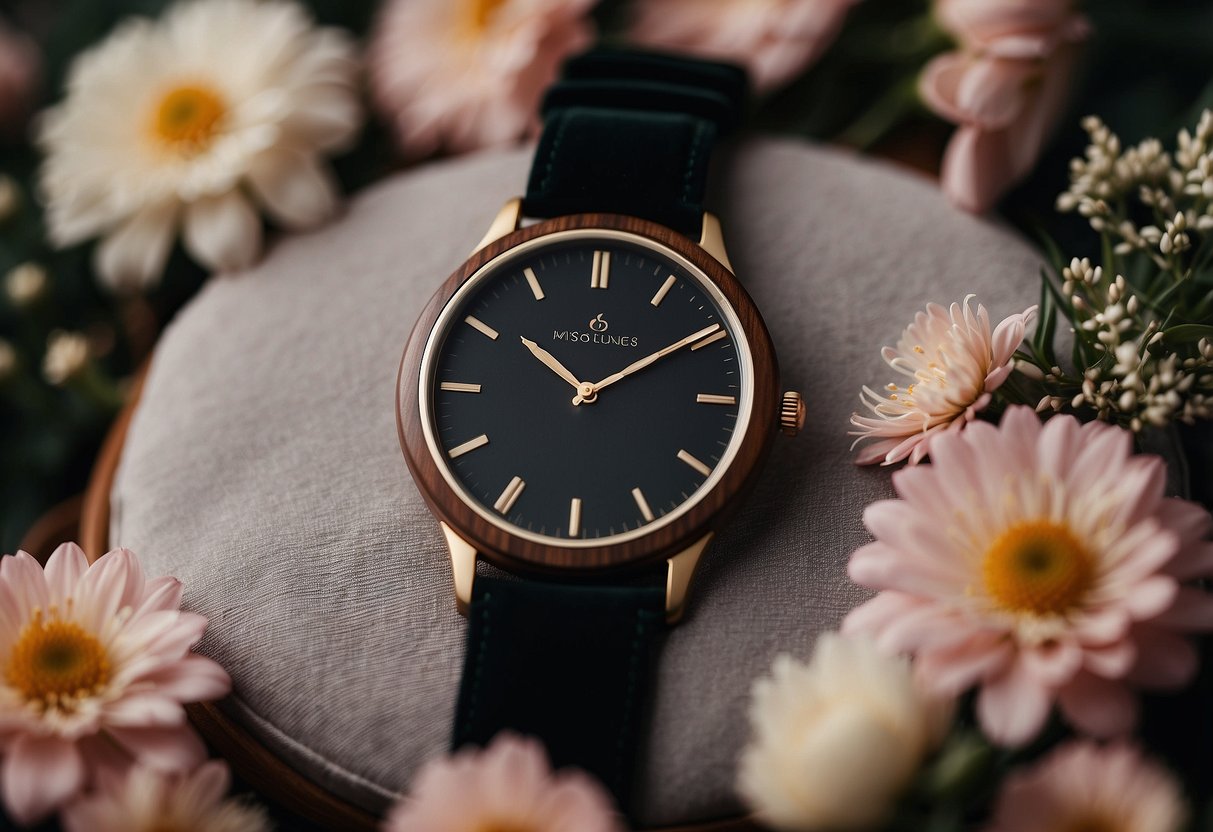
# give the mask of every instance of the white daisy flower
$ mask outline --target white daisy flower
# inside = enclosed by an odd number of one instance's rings
[[[48,157],[40,174],[51,239],[63,247],[101,235],[95,258],[97,272],[106,284],[118,290],[146,287],[158,280],[179,229],[189,254],[213,270],[234,270],[251,264],[260,252],[262,227],[258,207],[287,229],[313,226],[332,215],[338,200],[336,185],[322,157],[349,145],[363,119],[355,85],[358,67],[352,42],[338,29],[316,28],[300,6],[281,0],[191,0],[171,8],[159,22],[136,18],[121,25],[104,42],[76,58],[68,75],[66,100],[44,115],[38,140]]]

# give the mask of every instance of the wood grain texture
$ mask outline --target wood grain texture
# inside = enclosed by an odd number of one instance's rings
[[[404,352],[397,381],[397,423],[404,456],[418,488],[435,516],[460,534],[488,561],[513,572],[593,575],[651,565],[686,548],[709,531],[715,531],[726,522],[755,481],[775,433],[779,407],[778,368],[770,337],[754,303],[734,276],[693,241],[659,225],[632,217],[609,214],[579,214],[552,219],[515,231],[477,251],[447,279],[427,305],[413,329]],[[611,229],[636,234],[668,247],[696,266],[715,284],[735,310],[754,362],[754,400],[750,424],[728,469],[715,487],[683,515],[643,536],[623,542],[595,547],[565,547],[523,539],[486,520],[463,500],[444,478],[424,438],[418,391],[422,359],[430,334],[447,304],[463,284],[487,264],[521,244],[548,234],[575,229]]]

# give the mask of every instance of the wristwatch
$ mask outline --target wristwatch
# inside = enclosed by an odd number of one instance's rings
[[[570,61],[543,103],[544,125],[524,198],[507,202],[470,258],[440,287],[411,332],[396,385],[400,441],[412,476],[438,521],[449,549],[457,604],[468,619],[467,648],[452,745],[484,744],[503,728],[542,739],[555,765],[577,765],[602,779],[626,809],[652,662],[662,631],[682,617],[695,564],[755,479],[778,427],[794,435],[804,420],[804,404],[794,391],[780,395],[774,346],[757,309],[732,272],[717,218],[702,208],[712,146],[740,120],[747,80],[736,67],[651,53],[599,49]]]

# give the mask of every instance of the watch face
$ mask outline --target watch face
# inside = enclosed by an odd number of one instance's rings
[[[712,488],[731,460],[743,435],[752,400],[750,353],[735,314],[715,285],[684,257],[654,241],[626,232],[594,229],[553,233],[524,243],[487,264],[461,287],[438,318],[422,360],[419,396],[423,426],[433,456],[445,478],[481,516],[517,535],[559,546],[600,546],[645,533],[678,517]]]

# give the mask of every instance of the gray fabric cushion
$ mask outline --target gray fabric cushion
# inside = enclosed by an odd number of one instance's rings
[[[313,234],[282,239],[260,266],[238,277],[214,279],[169,328],[158,348],[113,491],[112,541],[140,552],[150,570],[184,579],[187,605],[212,619],[202,650],[228,668],[236,684],[227,710],[285,760],[342,797],[377,812],[405,788],[421,762],[447,749],[466,626],[456,612],[443,542],[407,473],[397,442],[393,408],[394,380],[403,344],[423,303],[475,244],[500,204],[523,186],[531,153],[519,150],[438,163],[384,182],[353,199],[345,218]],[[1034,302],[1040,257],[1015,235],[949,208],[930,181],[878,162],[790,141],[756,140],[741,147],[725,174],[719,205],[733,262],[766,318],[779,351],[785,386],[805,392],[810,419],[799,439],[779,439],[759,488],[704,562],[688,617],[664,644],[639,796],[644,822],[661,824],[723,816],[741,810],[733,789],[735,761],[747,735],[748,688],[779,652],[807,655],[816,633],[834,626],[865,594],[845,578],[846,556],[868,538],[861,524],[862,506],[891,493],[887,470],[855,468],[846,424],[862,385],[890,381],[878,353],[928,300],[946,303],[976,291],[997,320]]]

